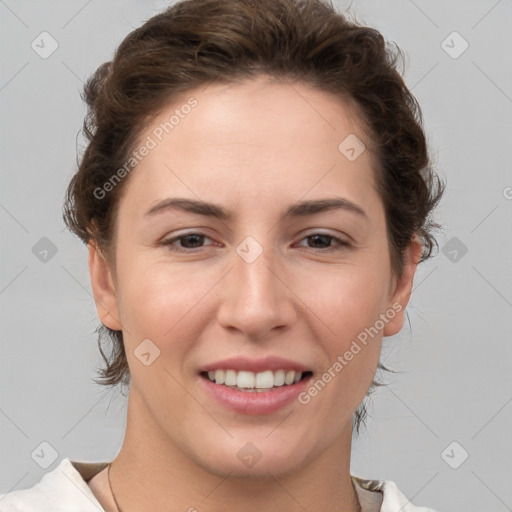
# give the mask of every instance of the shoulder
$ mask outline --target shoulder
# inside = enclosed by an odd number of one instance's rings
[[[91,463],[75,461],[65,457],[55,469],[45,474],[39,482],[29,489],[18,490],[5,494],[0,494],[0,512],[62,512],[72,510],[79,512],[98,512],[103,510],[101,506],[87,484],[87,480],[104,467],[106,463],[102,462],[96,463]]]
[[[352,475],[352,479],[355,485],[362,508],[362,512],[437,512],[430,508],[415,506],[411,502],[399,489],[395,482],[388,480],[375,480],[367,479]]]

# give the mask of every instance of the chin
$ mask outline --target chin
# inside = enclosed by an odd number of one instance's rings
[[[193,458],[197,464],[210,473],[222,478],[229,476],[229,480],[268,480],[274,477],[284,477],[297,471],[322,452],[321,447],[317,446],[314,440],[305,436],[289,433],[285,430],[279,435],[268,428],[264,428],[246,430],[241,434],[230,438],[229,442],[217,443],[211,438],[203,444],[201,453],[195,446]]]
[[[255,481],[267,481],[276,478],[282,478],[294,473],[302,466],[304,462],[299,460],[296,454],[291,454],[283,460],[281,456],[269,455],[260,459],[252,465],[243,463],[238,460],[233,461],[233,454],[228,454],[228,460],[223,460],[212,458],[205,460],[201,457],[201,459],[196,461],[205,470],[221,478],[228,478],[232,480],[244,481],[248,480]]]

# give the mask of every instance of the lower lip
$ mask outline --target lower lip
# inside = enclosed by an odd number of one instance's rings
[[[307,388],[311,375],[292,385],[278,387],[270,391],[258,392],[245,392],[222,385],[217,384],[204,377],[200,376],[200,379],[205,387],[206,391],[215,399],[224,406],[239,413],[259,415],[270,414],[282,409],[296,400],[299,394]]]

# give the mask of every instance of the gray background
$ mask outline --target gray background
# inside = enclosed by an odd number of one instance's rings
[[[422,105],[434,162],[449,186],[436,218],[446,227],[438,239],[444,252],[420,267],[408,312],[411,323],[398,336],[384,340],[383,362],[401,373],[384,375],[389,386],[373,395],[367,431],[353,441],[352,472],[362,477],[394,480],[413,503],[447,511],[512,511],[512,344],[510,340],[512,309],[512,169],[510,155],[512,136],[512,2],[508,0],[455,1],[425,0],[351,1],[351,8],[359,20],[375,27],[407,53],[405,80]],[[1,34],[1,185],[0,190],[1,254],[0,292],[2,335],[0,379],[0,493],[32,486],[64,457],[92,461],[113,459],[121,445],[126,411],[124,397],[95,385],[91,380],[101,360],[93,332],[98,322],[90,289],[86,248],[65,229],[60,213],[65,188],[76,168],[76,146],[85,110],[79,95],[85,78],[108,59],[126,34],[167,4],[155,0],[59,1],[0,0]],[[43,30],[49,32],[60,46],[45,60],[30,47]],[[58,252],[40,252],[49,246],[48,238]],[[459,56],[464,43],[455,30],[470,46]]]

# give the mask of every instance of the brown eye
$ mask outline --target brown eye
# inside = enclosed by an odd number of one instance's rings
[[[350,246],[350,244],[346,241],[328,234],[317,233],[309,236],[302,239],[308,241],[308,248],[323,250],[321,249],[334,250],[340,250]]]
[[[191,233],[189,234],[180,236],[170,239],[162,241],[161,245],[167,246],[170,250],[178,252],[192,252],[196,249],[200,249],[203,245],[205,240],[210,238],[201,233]],[[179,245],[175,244],[179,241]]]

